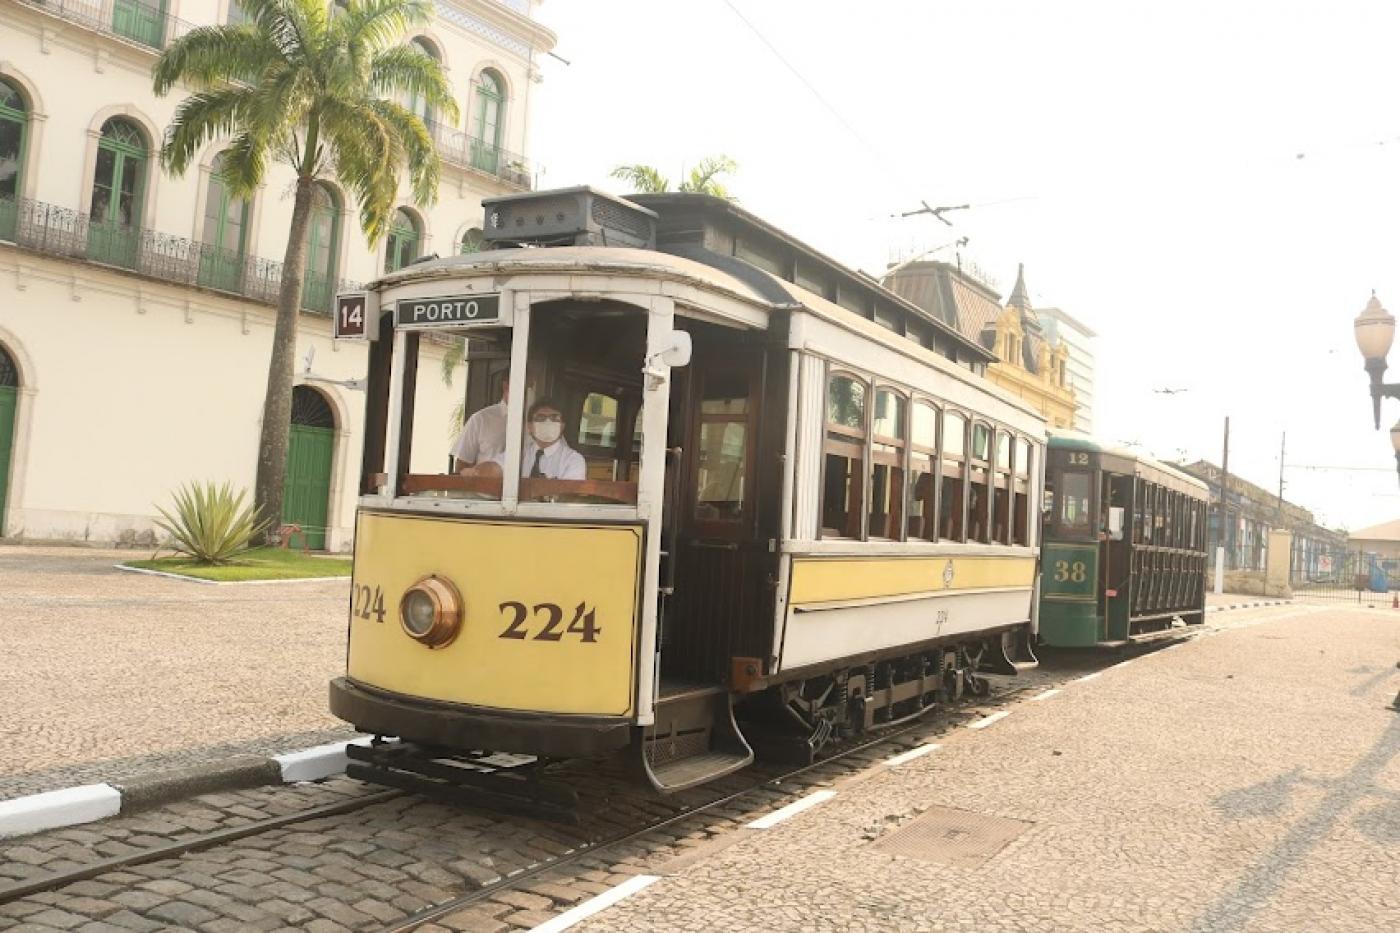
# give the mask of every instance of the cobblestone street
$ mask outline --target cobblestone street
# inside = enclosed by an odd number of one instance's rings
[[[923,758],[836,787],[837,797],[766,832],[758,832],[660,881],[580,928],[591,930],[1010,930],[1373,931],[1400,928],[1400,715],[1387,708],[1399,681],[1400,613],[1296,606],[1215,619],[1229,629],[1117,666],[1040,701],[1022,703],[990,728],[960,731]],[[1019,835],[980,864],[950,864],[888,854],[876,846],[931,807],[954,808],[977,821],[986,816],[1018,821]]]
[[[1397,618],[1388,611],[1278,607],[1213,614],[1204,633],[1173,646],[1123,654],[1052,653],[1032,676],[1000,682],[1006,698],[935,713],[917,728],[772,786],[759,767],[672,798],[656,798],[623,785],[610,770],[578,762],[558,773],[584,797],[576,827],[390,795],[346,779],[207,795],[129,816],[0,842],[0,889],[219,831],[257,830],[243,839],[104,871],[82,881],[0,904],[0,929],[376,930],[421,917],[423,930],[502,931],[532,928],[640,874],[661,880],[574,929],[715,930],[982,929],[1063,930],[1370,930],[1394,928],[1400,909],[1400,720],[1385,707],[1396,689]],[[950,836],[928,833],[891,855],[891,836],[918,818],[961,817],[963,848],[948,865],[919,850]],[[765,831],[745,826],[817,790],[835,797]],[[990,816],[1012,831],[988,852],[975,852]],[[268,830],[258,822],[329,806],[343,809]],[[932,742],[939,747],[895,768],[884,762]]]
[[[250,752],[265,753],[303,747],[351,733],[326,710],[326,683],[343,669],[346,581],[212,586],[123,572],[112,567],[118,561],[147,556],[144,552],[0,546],[0,589],[7,601],[0,623],[6,658],[0,668],[0,696],[6,697],[5,754],[0,757],[0,799]]]

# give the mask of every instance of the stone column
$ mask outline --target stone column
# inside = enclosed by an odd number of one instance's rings
[[[1292,598],[1292,594],[1290,586],[1291,532],[1284,530],[1271,530],[1269,534],[1264,595],[1272,597]]]

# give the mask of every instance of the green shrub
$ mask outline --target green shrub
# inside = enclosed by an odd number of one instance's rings
[[[209,482],[184,485],[173,494],[175,508],[173,515],[157,505],[161,517],[154,523],[171,536],[170,547],[177,552],[186,554],[205,564],[228,564],[240,553],[259,543],[268,526],[266,521],[258,522],[253,505],[245,504],[246,490],[235,492],[227,481],[221,486]]]

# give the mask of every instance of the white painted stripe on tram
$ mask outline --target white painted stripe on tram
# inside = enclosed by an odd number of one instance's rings
[[[1031,701],[1042,701],[1048,699],[1061,693],[1061,689],[1057,688],[1050,688],[1030,698]]]
[[[1098,671],[1079,677],[1072,681],[1072,683],[1081,683],[1090,681],[1098,678],[1102,676],[1103,671]]]
[[[983,729],[1004,718],[1010,715],[1010,711],[1004,710],[989,715],[973,723],[969,723],[967,727],[971,729]]]
[[[568,929],[582,921],[610,907],[659,880],[659,876],[643,875],[635,875],[626,881],[580,904],[542,924],[531,929],[530,933],[557,933]]]
[[[888,768],[900,765],[924,756],[940,748],[940,744],[928,743],[906,751],[889,759],[885,763]]]
[[[830,790],[817,791],[765,816],[746,824],[747,828],[758,830],[766,830],[790,818],[822,803],[836,796],[836,791]]]

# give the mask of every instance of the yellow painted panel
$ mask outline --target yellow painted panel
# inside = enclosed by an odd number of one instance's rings
[[[897,596],[918,593],[1032,585],[1035,567],[1034,559],[1027,557],[911,557],[896,556],[864,558],[800,558],[794,560],[790,601],[794,605]]]
[[[638,583],[642,556],[642,533],[640,527],[501,522],[362,513],[358,522],[353,583],[356,595],[368,587],[368,619],[358,596],[352,596],[348,672],[356,681],[410,696],[503,709],[601,715],[630,715],[634,697]],[[405,589],[431,573],[450,580],[461,593],[465,610],[462,631],[450,645],[432,650],[404,633],[397,608]],[[581,605],[594,613],[594,638],[586,642],[582,623],[567,631]],[[518,616],[510,601],[527,608],[522,637],[503,637]],[[549,603],[560,608],[560,620],[551,633]],[[385,611],[382,623],[373,609],[381,592]],[[540,633],[558,635],[558,640],[540,640]]]

